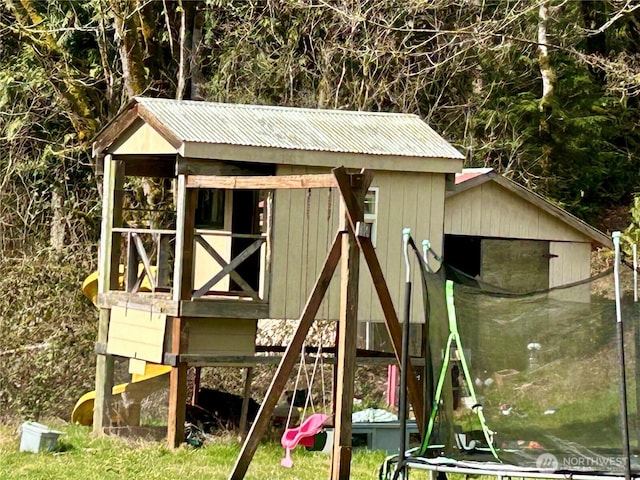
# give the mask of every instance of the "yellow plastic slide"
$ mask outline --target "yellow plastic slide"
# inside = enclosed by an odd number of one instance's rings
[[[171,367],[147,362],[145,366],[145,370],[143,374],[133,374],[131,382],[117,385],[113,387],[112,394],[115,397],[126,393],[128,401],[138,403],[145,397],[157,390],[168,385],[168,380]],[[81,396],[74,407],[71,417],[71,422],[88,426],[92,425],[93,419],[93,412],[95,396],[95,391],[91,391]],[[82,288],[83,293],[87,297],[97,306],[98,283],[98,272],[94,272],[87,277],[83,283]],[[123,282],[122,269],[121,265],[121,272],[120,281]]]

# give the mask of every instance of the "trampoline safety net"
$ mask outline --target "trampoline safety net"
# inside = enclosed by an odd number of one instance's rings
[[[621,427],[620,365],[616,331],[616,315],[613,270],[581,283],[534,293],[510,293],[467,277],[449,268],[435,274],[428,272],[423,264],[424,293],[427,322],[427,352],[431,359],[426,375],[426,398],[431,399],[432,418],[430,434],[423,444],[420,455],[498,461],[518,466],[571,471],[623,472],[625,465]],[[626,361],[627,403],[633,470],[640,470],[637,454],[640,443],[637,416],[640,394],[636,380],[640,369],[640,337],[638,305],[633,302],[633,271],[623,265],[621,269],[622,312]],[[456,311],[447,310],[447,290]],[[445,276],[454,281],[445,289]]]

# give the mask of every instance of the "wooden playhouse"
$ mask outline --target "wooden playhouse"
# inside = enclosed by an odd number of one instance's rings
[[[338,368],[335,445],[332,478],[347,478],[350,453],[350,419],[357,320],[385,322],[398,356],[400,342],[396,310],[401,304],[404,275],[400,251],[402,227],[412,227],[415,238],[429,239],[437,252],[442,252],[445,189],[462,165],[462,156],[415,115],[302,109],[143,98],[136,98],[100,132],[94,143],[94,158],[104,177],[98,296],[100,319],[98,339],[94,431],[108,426],[114,355],[129,359],[132,371],[142,371],[147,362],[171,366],[168,442],[175,446],[182,441],[186,391],[186,366],[236,362],[254,355],[257,319],[299,319],[301,327],[318,318],[338,321],[340,344],[336,346]],[[280,367],[231,477],[241,479],[260,436],[260,426],[300,351],[306,330],[300,328],[281,360]],[[168,208],[157,209],[150,192],[161,189],[171,192]],[[420,389],[415,378],[409,384],[414,408]],[[145,212],[143,221],[131,222],[131,211]],[[339,278],[331,278],[338,262],[341,266]],[[362,253],[369,269],[357,266]]]

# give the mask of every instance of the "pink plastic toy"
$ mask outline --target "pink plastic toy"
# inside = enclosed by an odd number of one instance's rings
[[[291,456],[291,450],[295,448],[299,444],[304,446],[311,447],[314,443],[314,437],[322,428],[329,418],[326,414],[313,414],[306,418],[299,427],[291,428],[285,430],[281,438],[281,444],[285,449],[285,456],[281,461],[282,467],[290,468],[294,465]]]

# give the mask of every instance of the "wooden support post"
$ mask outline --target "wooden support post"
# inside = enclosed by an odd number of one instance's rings
[[[99,267],[98,290],[99,294],[103,294],[118,286],[119,277],[120,235],[113,233],[113,228],[121,226],[122,222],[122,205],[124,177],[124,164],[120,161],[112,160],[111,155],[106,155],[103,183],[103,198],[101,236],[99,256]],[[93,433],[102,434],[105,427],[110,426],[111,421],[110,414],[113,380],[114,360],[111,355],[98,354],[96,361],[96,376],[93,424]],[[101,308],[99,317],[98,336],[98,344],[107,344],[110,316],[110,309]]]
[[[102,434],[105,427],[111,426],[111,407],[114,370],[114,359],[112,355],[98,354],[96,361],[95,395],[93,417],[93,434]],[[107,341],[110,312],[110,309],[100,309],[98,332],[98,344],[105,344]]]
[[[178,301],[191,299],[193,287],[194,234],[195,222],[195,211],[197,204],[197,190],[187,190],[186,185],[187,181],[185,175],[179,175],[177,183],[176,194],[176,232],[173,289],[173,300]]]
[[[321,272],[308,299],[299,321],[298,327],[285,351],[278,368],[273,378],[262,404],[245,440],[240,453],[229,477],[230,480],[239,480],[243,479],[255,452],[267,426],[277,402],[285,387],[292,369],[297,363],[300,352],[309,330],[313,323],[318,310],[327,290],[336,267],[340,258],[342,232],[339,232],[334,240]]]
[[[249,405],[251,398],[251,388],[253,371],[253,367],[247,367],[245,370],[243,397],[239,427],[241,440],[245,438],[247,433],[248,419],[248,413]]]
[[[195,211],[197,203],[197,190],[186,190],[186,175],[178,175],[176,207],[177,212],[173,293],[173,301],[190,300],[193,288],[194,230],[195,226]],[[184,442],[184,423],[186,411],[187,381],[187,363],[182,361],[171,370],[170,381],[167,443],[169,448],[175,448]],[[186,350],[186,338],[184,330],[184,321],[182,317],[174,317],[172,325],[172,342],[171,349],[173,354],[179,355]]]
[[[187,362],[179,362],[177,366],[172,368],[170,373],[168,417],[167,442],[169,448],[176,448],[184,442],[184,426],[186,410],[187,384]],[[179,317],[173,317],[172,322],[171,341],[172,353],[178,353],[184,350],[185,337],[183,333],[183,319]]]
[[[352,416],[357,347],[357,323],[358,301],[359,266],[360,257],[354,233],[351,231],[342,238],[340,314],[338,330],[336,387],[336,394],[334,436],[330,479],[335,480],[348,480],[350,476],[350,470],[352,443]],[[360,184],[350,191],[355,199],[362,206],[365,194],[371,182],[371,176],[364,177],[359,175]],[[341,215],[340,224],[341,230],[348,230],[345,202],[341,200]],[[364,215],[357,220],[364,221]]]
[[[401,328],[381,267],[370,238],[354,236],[364,257],[368,268],[385,317],[385,324],[392,343],[398,364],[400,365],[402,336]],[[340,167],[333,170],[340,191],[345,203],[349,227],[352,232],[356,232],[356,224],[363,217],[362,208],[350,188],[348,176],[344,168]],[[410,361],[408,366],[407,387],[410,399],[421,435],[424,435],[424,397],[421,382],[415,377]]]
[[[198,405],[199,390],[201,383],[201,366],[195,366],[194,369],[193,390],[191,400],[191,405]]]

